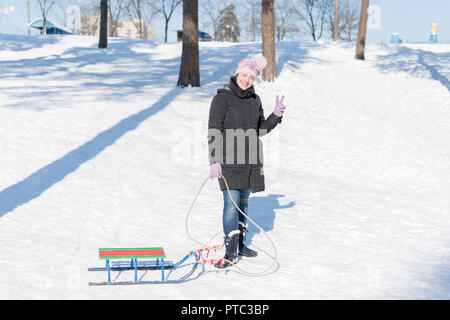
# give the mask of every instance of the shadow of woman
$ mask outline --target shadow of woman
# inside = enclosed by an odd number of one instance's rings
[[[276,213],[275,210],[279,210],[291,208],[295,205],[295,201],[292,201],[287,204],[283,205],[279,204],[279,199],[285,196],[281,194],[271,194],[264,197],[250,197],[248,207],[249,211],[249,217],[253,220],[266,232],[273,230],[274,226]],[[246,222],[248,223],[248,230],[246,239],[246,243],[250,244],[254,235],[260,233],[260,230],[250,222]]]

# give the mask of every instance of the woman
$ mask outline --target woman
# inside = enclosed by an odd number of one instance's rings
[[[259,137],[269,132],[279,124],[286,108],[283,104],[284,95],[280,100],[277,95],[275,109],[266,119],[259,96],[255,92],[253,85],[256,77],[260,75],[267,63],[266,59],[262,56],[254,59],[245,59],[240,62],[234,76],[230,78],[229,84],[217,91],[217,95],[213,99],[210,108],[208,130],[210,169],[210,179],[219,178],[219,184],[224,196],[223,227],[225,238],[225,252],[224,261],[215,265],[219,268],[225,268],[237,262],[239,255],[250,257],[256,256],[257,252],[248,248],[244,243],[246,229],[246,219],[236,208],[231,200],[222,175],[226,179],[232,198],[242,211],[247,215],[248,199],[251,192],[264,191],[264,182],[262,148],[262,144]]]

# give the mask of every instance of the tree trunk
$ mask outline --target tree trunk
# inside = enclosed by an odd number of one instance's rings
[[[45,16],[43,19],[43,25],[42,34],[45,35],[47,34],[47,29],[46,31],[47,25],[47,20]]]
[[[339,40],[339,0],[335,0],[334,12],[334,16],[333,33],[333,40],[335,41]]]
[[[27,21],[29,25],[30,23],[30,5],[29,0],[27,0]],[[31,35],[31,31],[30,28],[27,28],[27,34],[30,35]]]
[[[262,74],[262,80],[272,82],[276,79],[276,63],[275,40],[275,25],[274,4],[274,0],[262,0],[262,54],[267,60],[267,65]]]
[[[99,48],[107,48],[107,29],[108,9],[108,5],[107,0],[101,0],[100,5],[100,25],[99,44]]]
[[[358,33],[356,48],[355,59],[365,60],[365,45],[367,29],[368,15],[369,0],[362,0],[361,8],[361,12]]]
[[[178,6],[182,1],[183,0],[171,0],[169,12],[166,12],[166,0],[162,0],[161,5],[162,3],[162,8],[161,10],[163,14],[165,21],[165,26],[164,41],[167,42],[168,40],[168,28],[170,20],[172,16],[172,15]]]
[[[55,4],[55,1],[52,1],[47,7],[47,0],[44,0],[43,2],[40,0],[38,0],[40,7],[42,15],[43,21],[43,27],[40,33],[46,35],[47,33],[47,21],[48,13],[53,5]],[[29,4],[27,1],[28,8],[29,10]]]
[[[183,37],[182,52],[179,76],[177,86],[186,87],[190,85],[193,87],[200,87],[199,57],[198,16],[198,0],[183,0]]]
[[[167,42],[168,40],[168,29],[169,19],[166,18],[165,21],[165,25],[164,38],[164,42]]]

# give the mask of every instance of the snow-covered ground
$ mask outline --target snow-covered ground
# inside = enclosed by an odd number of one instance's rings
[[[276,94],[284,94],[287,110],[282,124],[264,139],[266,167],[266,191],[250,197],[250,215],[270,236],[276,245],[278,260],[272,271],[263,276],[249,276],[232,269],[220,271],[209,265],[199,269],[189,281],[179,284],[135,286],[88,287],[88,281],[105,281],[106,273],[87,272],[87,268],[104,264],[98,259],[98,247],[136,247],[163,246],[170,260],[178,260],[197,245],[186,235],[185,218],[196,192],[209,173],[206,138],[209,104],[217,88],[226,83],[241,59],[260,54],[260,43],[223,44],[201,43],[200,58],[202,87],[180,89],[175,86],[178,77],[181,45],[110,38],[108,50],[97,49],[97,38],[73,36],[47,37],[0,35],[0,299],[403,299],[450,299],[450,45],[367,45],[365,62],[353,60],[354,45],[346,43],[303,44],[288,42],[277,44],[277,65],[279,76],[275,83],[256,82],[255,87],[262,100],[267,116],[273,109]],[[214,245],[222,242],[221,225],[222,196],[215,180],[207,183],[189,220],[189,230],[197,239]],[[260,253],[258,258],[240,260],[239,267],[257,273],[270,266],[274,252],[269,241],[256,227],[250,226],[249,242]],[[115,280],[133,280],[133,271],[112,274]],[[160,273],[140,271],[144,280],[156,280]]]

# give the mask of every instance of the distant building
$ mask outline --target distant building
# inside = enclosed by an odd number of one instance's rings
[[[141,39],[136,27],[139,20],[136,19],[131,21],[125,21],[117,22],[115,26],[115,30],[112,36],[117,37],[135,39]],[[100,16],[99,15],[95,16],[81,16],[81,26],[80,35],[89,35],[98,36],[100,28]],[[144,26],[142,39],[149,40],[154,40],[154,29],[148,26]],[[112,30],[113,22],[112,24],[112,19],[108,15],[108,30]],[[107,33],[110,34],[110,32]]]
[[[52,21],[47,19],[45,24],[46,34],[72,34],[71,30],[63,26],[53,22]],[[38,19],[32,22],[33,23],[28,24],[28,28],[33,28],[38,29],[41,33],[42,34],[43,33],[44,25],[44,19]]]
[[[397,33],[392,33],[391,36],[391,43],[396,44],[400,43],[400,41],[399,34]]]
[[[98,15],[92,16],[81,16],[80,35],[97,36],[99,35],[100,23],[100,16]],[[108,20],[108,30],[110,30],[111,25],[111,21],[109,18]]]
[[[139,39],[141,38],[138,31],[137,30],[136,26],[140,24],[138,19],[135,19],[131,21],[126,21],[118,22],[117,25],[115,32],[115,36],[124,38]],[[143,34],[142,39],[149,40],[153,40],[154,38],[154,29],[149,26],[146,26],[144,23],[143,28]]]

